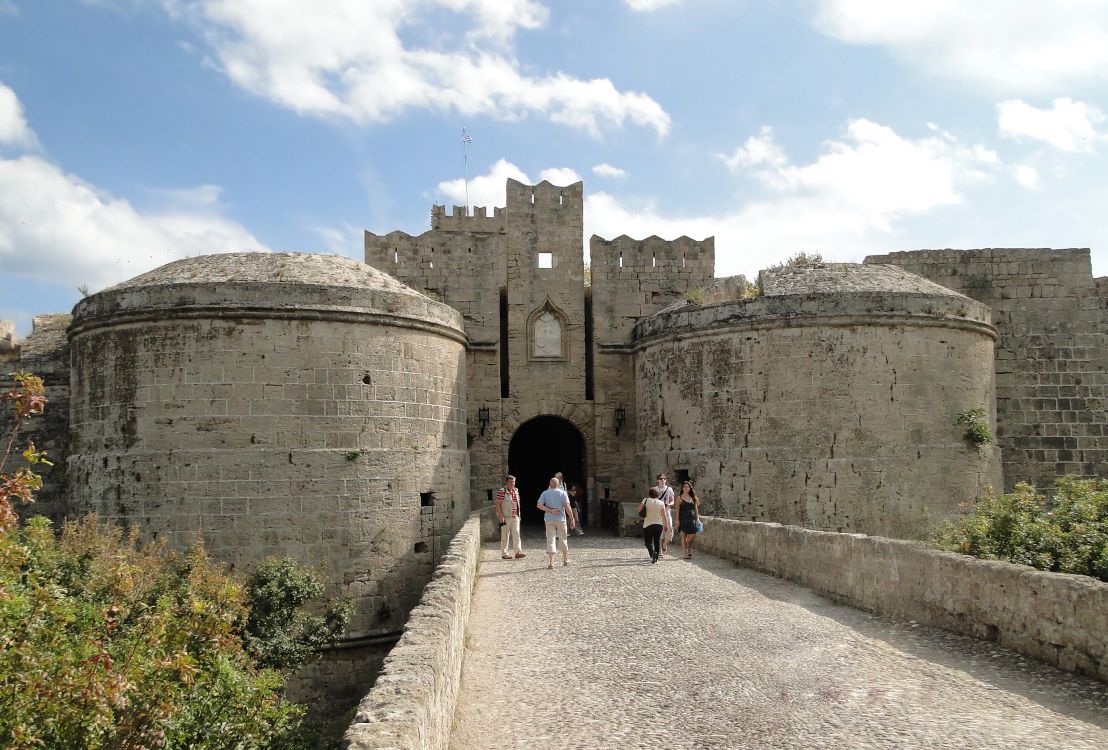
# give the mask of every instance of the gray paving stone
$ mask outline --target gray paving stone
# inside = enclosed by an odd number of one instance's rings
[[[451,748],[757,748],[1108,748],[1108,685],[1065,673],[990,644],[909,623],[889,621],[829,601],[803,588],[705,555],[650,564],[640,540],[588,536],[570,540],[572,565],[547,571],[540,538],[525,539],[526,560],[502,561],[497,546],[485,547],[467,639],[467,652]]]

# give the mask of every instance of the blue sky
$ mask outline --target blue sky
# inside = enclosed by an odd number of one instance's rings
[[[849,262],[875,252],[932,247],[1090,247],[1096,275],[1108,274],[1108,120],[1108,2],[1101,0],[1002,0],[903,2],[893,0],[323,0],[0,0],[0,319],[14,319],[24,335],[34,313],[69,310],[83,285],[94,291],[185,255],[253,249],[329,252],[362,258],[361,231],[426,230],[431,203],[463,203],[461,127],[469,131],[469,192],[474,205],[502,205],[504,178],[586,183],[586,234],[716,237],[718,275],[751,274],[802,249]]]

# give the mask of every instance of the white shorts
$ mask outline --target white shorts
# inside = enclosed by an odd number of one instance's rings
[[[551,555],[555,554],[555,545],[562,550],[563,554],[568,554],[568,543],[567,545],[568,533],[567,523],[564,519],[559,521],[546,521],[545,524],[547,547],[547,553]]]

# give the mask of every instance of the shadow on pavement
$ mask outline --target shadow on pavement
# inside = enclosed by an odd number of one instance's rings
[[[878,640],[898,650],[925,661],[968,674],[976,679],[1028,699],[1055,712],[1104,728],[1108,728],[1108,686],[1094,679],[1066,672],[993,643],[931,627],[880,616],[831,600],[801,585],[706,554],[699,554],[691,560],[682,560],[724,580],[753,590],[768,598],[800,607],[818,616],[828,618],[868,638]]]

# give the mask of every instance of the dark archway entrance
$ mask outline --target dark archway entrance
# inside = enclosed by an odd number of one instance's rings
[[[561,470],[568,483],[575,483],[584,488],[586,484],[587,469],[584,440],[581,434],[573,424],[563,418],[554,416],[540,416],[527,421],[516,430],[510,442],[508,459],[509,473],[517,477],[517,485],[520,491],[522,524],[527,525],[542,525],[542,514],[536,507],[538,497],[547,487],[550,478]]]

